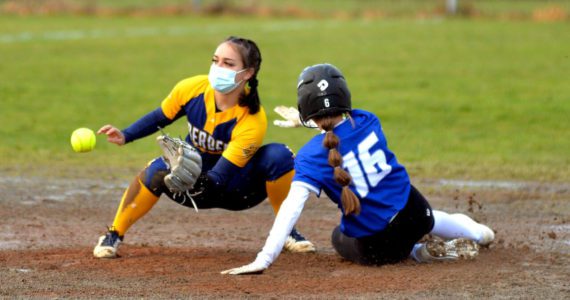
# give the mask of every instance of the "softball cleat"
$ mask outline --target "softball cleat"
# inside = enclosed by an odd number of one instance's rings
[[[450,261],[456,261],[461,259],[466,260],[473,259],[479,254],[479,247],[477,243],[471,240],[463,238],[459,238],[446,241],[438,240],[431,240],[426,242],[416,250],[413,256],[418,262]]]
[[[495,237],[495,234],[493,230],[487,226],[482,224],[478,224],[481,226],[482,237],[478,240],[478,244],[482,246],[486,246],[490,244],[494,241]]]
[[[98,243],[95,247],[93,251],[94,257],[99,258],[117,258],[117,253],[118,247],[122,241],[124,237],[120,237],[116,231],[109,231],[105,235],[100,237]]]
[[[284,245],[284,249],[290,252],[300,253],[315,252],[316,250],[315,246],[303,236],[294,228],[291,232]]]

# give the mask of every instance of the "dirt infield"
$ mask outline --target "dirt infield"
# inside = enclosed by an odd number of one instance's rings
[[[318,252],[314,254],[283,253],[264,274],[251,276],[223,276],[220,271],[250,262],[263,244],[273,219],[271,208],[266,202],[246,212],[230,212],[222,210],[203,210],[198,213],[164,198],[140,221],[130,230],[119,252],[122,257],[111,260],[92,259],[91,251],[98,237],[112,221],[121,194],[128,182],[117,183],[100,181],[10,177],[0,173],[0,298],[281,298],[497,298],[519,298],[568,299],[570,295],[570,186],[562,184],[513,183],[473,183],[424,180],[414,184],[429,198],[434,208],[454,212],[464,212],[496,229],[497,240],[474,260],[451,263],[417,264],[411,261],[382,267],[364,267],[341,260],[334,252],[329,240],[330,232],[338,221],[338,211],[327,199],[313,199],[309,201],[298,225],[299,230],[316,244]]]

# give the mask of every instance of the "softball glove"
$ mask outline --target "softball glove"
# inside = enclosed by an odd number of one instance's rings
[[[200,153],[193,147],[181,139],[177,138],[172,138],[166,134],[164,134],[157,137],[157,141],[163,152],[163,158],[167,164],[171,173],[165,176],[164,181],[169,190],[174,193],[183,193],[193,188],[193,187],[201,173],[202,169],[202,159]]]

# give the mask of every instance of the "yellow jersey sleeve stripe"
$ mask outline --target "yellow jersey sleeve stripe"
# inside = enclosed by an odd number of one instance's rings
[[[204,92],[204,91],[209,84],[207,75],[200,75],[191,77],[178,82],[167,97],[162,101],[161,106],[164,115],[171,120],[175,118],[187,102]]]
[[[265,112],[262,106],[256,115],[245,114],[243,120],[239,120],[238,123],[232,132],[232,137],[228,145],[228,146],[222,154],[222,156],[237,166],[242,167],[246,164],[261,146],[267,130],[267,122]],[[242,108],[247,111],[247,108]]]

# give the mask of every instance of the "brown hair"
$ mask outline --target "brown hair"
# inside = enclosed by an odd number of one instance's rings
[[[334,169],[334,180],[342,186],[341,200],[345,215],[353,214],[358,215],[361,210],[360,202],[359,199],[349,187],[352,180],[352,178],[348,172],[342,168],[342,157],[338,151],[339,139],[334,133],[332,129],[334,128],[334,116],[327,117],[318,118],[318,122],[321,128],[326,131],[325,137],[323,141],[323,146],[329,149],[328,162]]]
[[[235,45],[242,58],[245,68],[254,68],[254,74],[248,81],[250,88],[250,92],[239,99],[239,105],[243,107],[247,106],[251,114],[256,114],[260,108],[260,101],[257,88],[258,84],[257,75],[260,69],[261,62],[262,60],[260,51],[256,43],[251,40],[233,36],[229,36],[225,41],[230,42]]]

